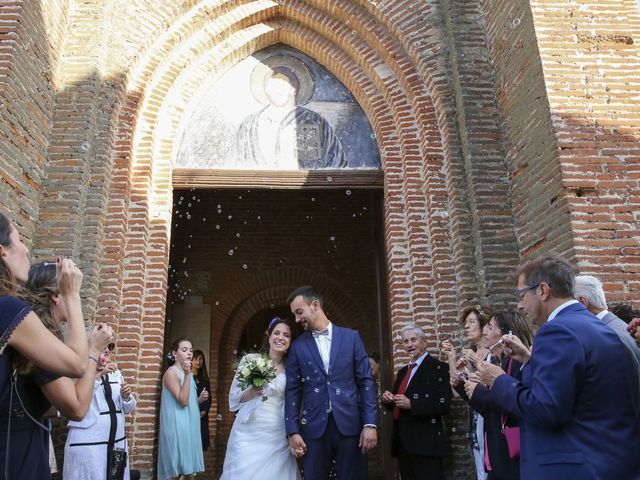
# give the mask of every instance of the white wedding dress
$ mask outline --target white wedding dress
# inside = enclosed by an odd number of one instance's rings
[[[234,377],[229,396],[230,411],[238,411],[232,428],[227,447],[221,480],[299,480],[300,476],[295,459],[289,450],[284,423],[284,394],[286,383],[285,373],[280,373],[266,388],[267,400],[262,401],[262,395],[240,404],[242,391]]]

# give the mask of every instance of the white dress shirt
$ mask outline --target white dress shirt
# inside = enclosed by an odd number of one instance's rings
[[[327,327],[328,335],[319,335],[314,338],[316,344],[323,362],[325,370],[328,374],[329,369],[330,353],[331,349],[332,333],[332,324],[330,321]]]
[[[565,302],[559,306],[553,311],[552,311],[547,320],[548,321],[552,321],[560,312],[562,310],[570,305],[577,303],[579,303],[577,300],[573,299],[566,302]]]
[[[409,385],[418,368],[419,368],[422,362],[426,357],[428,354],[428,352],[426,352],[423,354],[414,361],[410,362],[415,364],[415,367],[411,370],[409,379],[407,383],[407,387]]]

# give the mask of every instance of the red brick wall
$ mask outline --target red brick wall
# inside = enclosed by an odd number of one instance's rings
[[[640,70],[640,10],[633,0],[614,2],[584,0],[570,4],[563,1],[531,1],[535,28],[558,148],[558,160],[561,166],[564,191],[569,210],[576,260],[581,271],[597,275],[605,284],[608,300],[632,302],[638,305],[640,258],[638,247],[640,200],[640,105],[638,101]]]
[[[33,243],[34,225],[39,215],[41,194],[46,175],[48,160],[48,139],[53,117],[53,105],[56,92],[55,84],[60,38],[66,27],[65,11],[67,2],[56,2],[51,5],[36,1],[3,2],[0,7],[0,206],[17,224],[28,245]]]
[[[118,0],[106,4],[20,1],[0,5],[0,135],[0,204],[16,221],[38,257],[65,254],[81,262],[86,277],[83,294],[87,317],[113,323],[119,332],[118,353],[123,368],[140,393],[140,405],[132,426],[132,459],[140,469],[153,468],[161,353],[163,348],[172,197],[171,174],[177,129],[188,103],[201,84],[252,53],[277,42],[287,43],[319,61],[351,90],[370,119],[380,147],[385,173],[383,209],[391,335],[408,322],[417,320],[429,333],[431,350],[445,337],[458,338],[456,319],[460,304],[508,303],[513,281],[509,273],[518,261],[552,250],[569,255],[582,270],[602,277],[610,300],[638,301],[638,136],[639,20],[636,2],[521,0],[425,0],[242,2],[133,2]],[[453,418],[456,476],[464,479],[467,454],[461,413]],[[407,359],[398,352],[395,368]]]

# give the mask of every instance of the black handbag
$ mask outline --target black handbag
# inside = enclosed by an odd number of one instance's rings
[[[108,480],[123,480],[124,476],[125,469],[127,464],[127,453],[124,449],[114,448],[111,453],[109,461],[108,472]]]

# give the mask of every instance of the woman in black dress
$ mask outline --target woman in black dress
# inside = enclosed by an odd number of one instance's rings
[[[209,418],[208,414],[211,406],[210,386],[209,379],[204,353],[200,350],[194,350],[192,362],[192,370],[196,385],[200,411],[202,446],[204,452],[210,447],[209,426]],[[202,391],[207,391],[206,395],[201,396]]]

